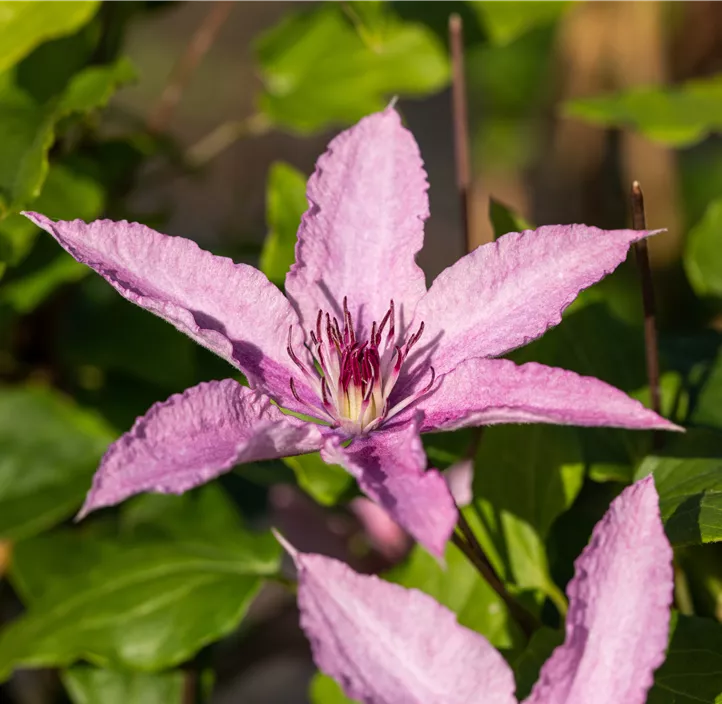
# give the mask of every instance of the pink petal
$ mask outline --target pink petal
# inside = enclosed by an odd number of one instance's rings
[[[661,417],[621,391],[593,377],[581,376],[573,372],[536,363],[530,363],[519,366],[507,359],[471,359],[461,364],[453,371],[442,377],[436,390],[420,400],[415,412],[423,412],[422,432],[437,430],[451,430],[462,427],[503,423],[549,423],[565,425],[618,427],[640,429],[683,430],[679,427]]]
[[[567,618],[565,643],[556,649],[543,668],[527,704],[608,704],[612,702],[643,704],[653,681],[653,672],[665,659],[673,587],[672,550],[665,535],[660,517],[657,492],[652,477],[648,477],[627,488],[615,501],[595,528],[590,542],[576,562],[576,575],[568,587],[570,606]]]
[[[274,396],[283,405],[296,408],[289,389],[292,364],[285,351],[289,325],[298,323],[297,316],[283,295],[262,273],[247,265],[237,264],[225,257],[214,256],[186,238],[166,236],[140,224],[102,220],[87,224],[79,220],[55,222],[38,213],[24,213],[29,219],[52,235],[76,259],[98,272],[125,298],[165,319],[177,328],[242,370],[251,384]]]
[[[95,475],[92,488],[80,513],[80,517],[97,508],[113,505],[139,492],[180,493],[211,480],[239,463],[268,459],[317,450],[323,442],[318,427],[283,414],[259,393],[228,379],[223,381],[202,383],[151,407],[145,416],[138,418],[132,429],[109,447]]]
[[[423,244],[423,224],[429,214],[426,175],[416,142],[410,132],[403,128],[398,114],[391,108],[363,119],[355,126],[336,137],[318,161],[315,172],[309,180],[307,192],[310,208],[302,219],[296,249],[296,261],[286,279],[286,292],[295,301],[306,328],[313,324],[320,308],[340,317],[343,298],[347,296],[350,310],[359,329],[368,329],[373,320],[380,321],[386,312],[392,299],[408,324],[418,299],[426,292],[424,274],[414,261]]]
[[[320,556],[298,553],[288,546],[299,572],[298,602],[301,613],[301,625],[311,643],[314,659],[319,668],[339,682],[348,696],[366,704],[517,704],[513,694],[515,687],[512,672],[500,654],[480,635],[459,625],[454,614],[425,593],[386,582],[375,576],[361,576],[340,562]]]
[[[629,230],[605,231],[582,225],[543,226],[535,231],[507,234],[495,242],[483,245],[461,259],[438,276],[427,294],[419,303],[415,318],[415,326],[422,320],[426,324],[425,341],[438,341],[431,360],[438,374],[446,373],[466,359],[499,355],[529,342],[560,322],[562,313],[580,292],[613,271],[625,258],[631,243],[653,233]]]
[[[337,437],[329,437],[322,452],[323,459],[330,464],[339,464],[348,470],[357,480],[361,489],[372,499],[382,506],[393,519],[436,556],[443,557],[444,547],[452,532],[457,519],[457,512],[445,481],[436,470],[426,470],[426,458],[416,424],[412,421],[394,428],[385,429],[354,439],[349,447],[344,448]]]
[[[359,520],[372,546],[391,563],[398,562],[403,556],[407,554],[412,544],[408,534],[390,516],[387,511],[372,501],[364,497],[357,497],[351,502],[349,507]]]

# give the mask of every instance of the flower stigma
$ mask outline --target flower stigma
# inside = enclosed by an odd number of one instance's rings
[[[319,403],[313,404],[301,399],[291,377],[290,388],[297,401],[312,408],[316,419],[341,428],[352,436],[372,431],[422,396],[429,392],[434,382],[435,372],[433,367],[429,367],[431,378],[428,384],[389,407],[389,397],[399,377],[403,365],[411,350],[423,335],[424,325],[423,321],[416,332],[397,342],[396,338],[394,301],[390,301],[390,307],[379,324],[373,322],[368,339],[357,339],[347,301],[344,296],[343,307],[343,326],[337,318],[322,310],[318,311],[315,328],[309,331],[310,342],[306,346],[312,357],[313,364],[305,364],[293,350],[292,339],[293,326],[289,327],[287,351],[291,359],[300,370],[316,394]]]

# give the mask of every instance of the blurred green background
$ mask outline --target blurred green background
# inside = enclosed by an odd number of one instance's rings
[[[74,525],[72,521],[106,446],[152,404],[201,381],[234,375],[233,369],[165,324],[126,302],[17,213],[28,208],[58,219],[133,219],[261,268],[280,286],[292,259],[296,227],[306,204],[303,185],[332,135],[399,96],[399,110],[418,141],[429,173],[431,212],[420,262],[429,280],[465,253],[454,168],[447,29],[450,12],[463,17],[474,175],[471,228],[476,245],[525,223],[585,223],[611,229],[629,225],[628,189],[634,178],[643,184],[649,228],[667,228],[650,243],[659,308],[665,413],[693,429],[662,452],[652,452],[649,436],[621,431],[518,427],[490,429],[478,450],[470,519],[506,584],[539,613],[546,625],[528,645],[495,595],[450,547],[447,573],[417,548],[388,577],[431,593],[502,650],[515,668],[520,695],[531,686],[543,656],[558,642],[563,588],[593,525],[625,482],[654,470],[678,570],[675,654],[659,672],[649,700],[654,704],[714,703],[722,691],[722,553],[714,543],[722,538],[722,141],[722,5],[714,2],[126,2],[0,2],[0,680],[1,703],[329,703],[346,701],[332,682],[311,675],[315,672],[269,526],[280,525],[298,547],[342,557],[361,570],[385,570],[402,555],[375,542],[349,503],[358,493],[349,476],[312,456],[247,466],[183,497],[143,496]],[[593,374],[647,401],[641,303],[633,260],[580,297],[559,328],[515,355]],[[433,437],[426,448],[432,465],[444,468],[464,457],[471,435],[464,432]],[[705,653],[692,658],[684,653],[700,642]]]

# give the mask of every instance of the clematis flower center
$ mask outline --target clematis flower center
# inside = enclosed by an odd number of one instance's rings
[[[432,387],[435,376],[434,367],[429,367],[431,378],[427,386],[398,401],[393,407],[389,407],[389,398],[411,350],[423,335],[424,325],[423,321],[416,332],[401,340],[396,339],[395,314],[393,301],[380,323],[373,322],[369,336],[364,340],[357,340],[351,314],[348,309],[347,297],[343,300],[343,324],[322,309],[318,311],[315,328],[309,331],[310,343],[306,345],[312,356],[313,366],[304,363],[294,351],[292,344],[292,327],[289,327],[288,354],[317,394],[318,404],[312,404],[302,401],[291,378],[290,385],[294,397],[313,411],[311,415],[355,435],[373,430],[428,392]]]

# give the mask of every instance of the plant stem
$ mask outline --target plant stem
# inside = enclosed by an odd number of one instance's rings
[[[540,625],[537,618],[529,611],[514,599],[496,573],[483,552],[479,552],[473,549],[460,533],[454,532],[452,536],[452,542],[467,558],[470,562],[479,572],[484,579],[505,603],[512,617],[518,624],[528,639]]]
[[[472,220],[470,192],[472,179],[464,59],[463,24],[461,17],[457,14],[452,14],[449,19],[449,39],[452,70],[452,106],[456,175],[456,179],[459,197],[464,246],[467,253],[475,247],[471,227]],[[537,618],[515,600],[507,590],[504,584],[495,571],[462,512],[457,505],[458,520],[457,527],[459,533],[453,533],[452,540],[506,604],[513,618],[517,621],[528,638],[539,625]],[[473,429],[474,434],[467,453],[467,457],[474,459],[483,433],[483,426]]]
[[[457,188],[458,188],[465,249],[469,253],[474,247],[471,229],[471,203],[470,199],[471,173],[467,103],[464,66],[463,24],[461,17],[457,14],[452,14],[449,19],[449,37],[452,71],[452,109]]]
[[[11,558],[12,550],[12,543],[9,541],[0,541],[0,579],[1,579],[9,567]]]
[[[182,704],[199,704],[200,700],[198,695],[199,683],[198,671],[194,666],[184,671],[182,698]]]
[[[201,139],[187,150],[185,157],[186,164],[193,168],[199,168],[213,159],[238,140],[244,137],[258,136],[267,133],[271,128],[271,123],[264,115],[257,113],[246,118],[223,123]]]
[[[151,111],[147,124],[149,131],[156,133],[164,132],[168,125],[188,83],[202,59],[213,44],[219,31],[227,19],[235,3],[233,2],[217,1],[212,4],[203,21],[191,38],[183,54],[174,67],[168,82],[157,103]]]
[[[660,414],[661,410],[660,387],[660,376],[656,322],[656,304],[649,257],[648,246],[645,238],[634,243],[635,254],[640,278],[644,318],[645,351],[648,382],[650,388],[651,406],[656,413]],[[640,184],[636,180],[632,183],[631,192],[631,204],[633,228],[637,230],[646,230],[646,219],[643,194]],[[653,443],[654,449],[660,449],[663,443],[663,434],[659,431],[653,431]]]

